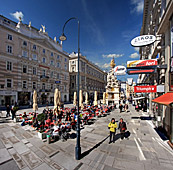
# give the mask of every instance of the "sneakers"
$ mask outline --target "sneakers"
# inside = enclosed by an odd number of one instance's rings
[[[111,144],[111,142],[108,143]]]

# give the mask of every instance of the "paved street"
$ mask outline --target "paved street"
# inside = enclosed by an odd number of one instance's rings
[[[32,127],[28,126],[21,127],[19,123],[0,123],[0,129],[1,137],[0,144],[0,169],[15,170],[20,169],[27,170],[31,169],[38,170],[61,169],[76,169],[74,170],[83,169],[101,169],[105,170],[122,169],[134,170],[138,169],[143,170],[149,170],[153,169],[162,170],[172,170],[173,164],[173,152],[167,144],[166,142],[162,141],[151,125],[151,120],[142,120],[138,118],[144,114],[135,112],[134,108],[130,107],[130,112],[126,113],[119,113],[118,108],[108,116],[100,118],[92,125],[86,125],[84,129],[81,130],[81,145],[83,158],[77,162],[74,158],[74,152],[76,141],[76,139],[69,139],[65,142],[59,141],[49,144],[45,141],[39,139],[36,131]],[[107,126],[113,116],[117,121],[121,116],[127,123],[127,127],[131,134],[129,138],[122,141],[119,139],[119,130],[117,130],[117,139],[115,143],[108,144],[109,140],[109,130]]]

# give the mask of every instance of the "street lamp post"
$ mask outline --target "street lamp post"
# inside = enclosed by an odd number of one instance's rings
[[[77,132],[77,140],[75,150],[75,156],[76,160],[79,160],[81,155],[80,139],[80,125],[79,110],[79,87],[80,89],[79,84],[79,60],[80,48],[79,44],[80,40],[79,42],[80,38],[80,22],[77,18],[73,17],[71,18],[65,22],[64,26],[63,27],[62,35],[58,38],[62,41],[65,41],[67,38],[64,33],[64,30],[66,25],[69,21],[74,19],[77,20],[78,24],[78,82],[77,87],[78,85],[77,92],[77,112],[78,110],[77,119],[77,126],[76,124],[77,128],[76,130]]]

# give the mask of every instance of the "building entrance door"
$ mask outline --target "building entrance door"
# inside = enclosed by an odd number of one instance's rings
[[[11,105],[11,96],[5,96],[5,104],[8,105],[6,104]]]

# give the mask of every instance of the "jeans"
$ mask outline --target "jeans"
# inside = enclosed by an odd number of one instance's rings
[[[110,130],[110,143],[112,140],[112,135],[113,137],[113,143],[115,140],[115,132],[111,132]]]

